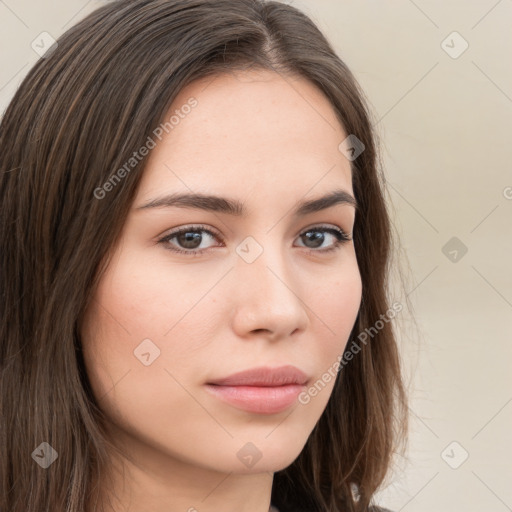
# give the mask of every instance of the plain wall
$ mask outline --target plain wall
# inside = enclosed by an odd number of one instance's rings
[[[512,510],[512,380],[510,375],[512,356],[512,145],[510,140],[512,132],[512,1],[412,1],[299,0],[286,2],[301,8],[315,20],[358,79],[370,101],[381,140],[383,160],[395,225],[410,266],[412,279],[404,293],[412,303],[419,330],[414,329],[407,309],[403,313],[400,341],[406,377],[410,383],[411,427],[407,459],[399,459],[379,497],[380,503],[397,512],[466,511],[471,512]],[[39,57],[30,45],[45,31],[56,37],[102,3],[83,0],[1,0],[0,5],[0,112],[4,110],[22,79]]]

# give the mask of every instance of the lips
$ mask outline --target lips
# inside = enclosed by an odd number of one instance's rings
[[[263,414],[274,414],[287,409],[295,402],[299,393],[303,390],[308,379],[307,375],[296,367],[290,365],[277,368],[260,367],[233,374],[227,377],[214,380],[205,384],[206,390],[219,399],[247,412]]]
[[[209,384],[229,386],[257,386],[261,387],[270,386],[278,386],[290,384],[305,384],[308,379],[306,374],[294,366],[288,365],[273,369],[266,367],[255,368],[245,371],[236,373],[224,378],[219,379],[209,382]]]

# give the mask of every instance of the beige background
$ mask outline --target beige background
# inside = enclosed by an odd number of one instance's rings
[[[396,225],[409,262],[411,279],[404,291],[413,306],[419,329],[414,329],[408,309],[402,313],[400,339],[411,392],[411,422],[410,445],[406,459],[399,459],[378,501],[396,512],[512,511],[512,382],[510,371],[512,356],[512,165],[512,72],[509,61],[512,54],[512,0],[450,1],[403,0],[390,2],[343,0],[287,0],[312,16],[356,75],[370,99],[383,146],[383,156]],[[30,46],[44,30],[56,38],[74,23],[98,6],[100,2],[81,0],[0,0],[0,108],[3,112],[21,80],[40,56]]]

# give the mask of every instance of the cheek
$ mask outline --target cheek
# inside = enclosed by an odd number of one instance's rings
[[[306,416],[308,421],[312,421],[311,428],[323,412],[332,393],[340,367],[339,363],[346,347],[360,307],[362,292],[362,283],[357,265],[344,268],[343,272],[339,272],[331,281],[325,282],[323,288],[318,286],[308,288],[314,291],[309,295],[307,304],[316,314],[311,316],[313,322],[310,328],[315,341],[314,347],[308,347],[309,359],[315,361],[315,375],[306,390],[302,392],[298,399],[300,406],[309,412]]]
[[[362,295],[362,283],[360,274],[356,264],[351,264],[341,272],[333,275],[332,279],[326,280],[322,289],[318,287],[311,287],[312,290],[317,290],[310,295],[310,301],[315,301],[315,307],[317,308],[319,320],[324,322],[326,327],[336,340],[338,344],[346,341],[349,334],[353,327],[360,307]]]
[[[158,318],[162,319],[164,301],[155,300],[155,290],[151,290],[151,281],[140,271],[134,272],[132,266],[122,261],[113,262],[102,277],[84,317],[82,325],[81,335],[84,358],[91,384],[97,397],[103,396],[128,374],[130,381],[137,372],[137,365],[142,366],[135,357],[134,350],[146,339],[151,339],[161,327],[155,323]]]
[[[205,337],[200,335],[206,328],[211,328],[209,320],[211,311],[204,309],[206,302],[199,305],[201,298],[212,285],[190,286],[190,273],[173,270],[171,277],[169,268],[162,265],[152,265],[139,259],[136,252],[125,251],[122,259],[114,259],[102,278],[82,322],[81,336],[84,358],[91,384],[98,398],[114,388],[121,379],[127,379],[123,384],[139,382],[149,389],[161,389],[162,384],[155,381],[157,373],[168,382],[170,377],[163,369],[179,367],[180,372],[186,372],[193,363],[194,351]],[[181,342],[171,343],[177,339]]]
[[[85,316],[81,333],[85,365],[91,386],[98,403],[113,424],[142,439],[153,428],[157,438],[164,439],[166,435],[180,436],[178,432],[164,430],[173,423],[173,418],[165,415],[163,411],[176,410],[189,412],[190,417],[198,421],[200,411],[190,409],[194,404],[178,383],[182,380],[174,368],[174,354],[169,353],[167,340],[171,338],[173,331],[167,337],[163,336],[183,314],[180,307],[170,308],[169,301],[174,292],[162,285],[162,280],[145,279],[142,275],[123,272],[118,266],[115,274],[109,274],[101,283]],[[186,357],[179,360],[185,364],[179,367],[181,372],[186,366]],[[161,295],[165,289],[167,295]]]
[[[329,394],[335,384],[332,375],[336,375],[337,371],[336,363],[339,362],[347,345],[359,311],[362,295],[362,284],[360,274],[357,265],[351,265],[330,281],[325,283],[323,290],[317,287],[308,300],[311,304],[311,309],[317,313],[311,317],[316,327],[312,327],[314,336],[318,341],[318,346],[322,348],[317,353],[317,378],[322,380]],[[322,397],[318,399],[324,406],[327,401],[327,393],[321,393]],[[326,372],[330,373],[330,377]]]
[[[110,267],[102,278],[94,297],[94,323],[101,328],[101,335],[107,339],[127,342],[136,342],[152,336],[162,338],[187,310],[192,308],[199,298],[195,291],[197,287],[191,286],[189,273],[163,265],[157,262],[144,260],[139,252],[126,249],[123,253],[123,257]]]

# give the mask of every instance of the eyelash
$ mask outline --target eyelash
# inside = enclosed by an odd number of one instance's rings
[[[353,240],[345,232],[337,228],[321,226],[316,226],[302,232],[299,236],[301,236],[311,232],[326,232],[334,235],[337,239],[332,246],[326,249],[310,249],[306,248],[309,253],[319,253],[324,254],[333,252],[341,248],[342,245],[347,242]],[[219,240],[219,235],[202,225],[198,225],[198,226],[182,228],[171,233],[158,240],[158,243],[165,244],[174,238],[182,234],[191,232],[196,233],[204,232]],[[178,253],[193,257],[202,255],[211,249],[193,250],[195,249],[186,250],[174,247],[172,248],[166,246],[166,250],[170,250],[172,252]]]

